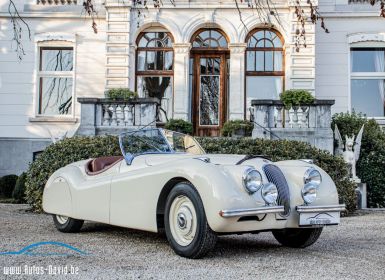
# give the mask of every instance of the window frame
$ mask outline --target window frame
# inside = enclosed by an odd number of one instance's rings
[[[135,87],[137,91],[137,76],[174,76],[174,69],[175,53],[173,47],[139,47],[139,43],[142,38],[145,34],[146,33],[166,33],[169,37],[171,40],[172,44],[174,43],[174,39],[170,32],[164,31],[144,31],[139,34],[139,35],[136,40],[136,46],[137,46],[135,54]],[[162,51],[164,52],[171,51],[173,60],[172,61],[172,66],[173,64],[172,70],[149,70],[139,71],[138,68],[138,56],[140,51]]]
[[[355,44],[351,44],[349,47],[349,102],[348,106],[349,112],[353,112],[352,103],[352,80],[384,80],[384,84],[385,82],[385,72],[353,72],[352,69],[352,51],[359,49],[364,49],[376,51],[374,50],[378,49],[382,49],[384,52],[384,56],[385,54],[385,46],[379,46],[361,45],[355,46]],[[368,117],[367,118],[379,120],[385,120],[385,104],[383,104],[384,108],[384,116],[380,116]]]
[[[265,31],[263,32],[269,31],[275,33],[280,40],[282,45],[282,47],[251,47],[246,46],[245,53],[245,76],[283,76],[285,79],[285,64],[286,57],[284,43],[284,39],[283,37],[277,30],[273,29],[260,28],[256,28],[256,29],[251,30],[248,34],[245,40],[245,43],[248,44],[249,39],[256,33],[260,31]],[[259,51],[264,53],[269,51],[272,52],[281,51],[282,53],[282,70],[280,71],[248,71],[247,68],[247,55],[248,51],[252,51],[255,53]],[[273,66],[274,64],[274,54],[273,56]],[[286,81],[283,79],[283,83]],[[264,55],[264,59],[265,61],[265,57]]]
[[[36,88],[36,98],[35,115],[37,118],[52,119],[66,119],[73,120],[75,113],[76,102],[75,98],[76,80],[76,51],[75,44],[71,42],[63,41],[42,41],[37,44],[36,49],[36,57],[37,57],[35,66]],[[72,78],[72,90],[71,94],[72,98],[71,111],[67,114],[58,114],[52,115],[41,113],[42,101],[42,78],[52,77]],[[63,50],[72,50],[73,62],[73,66],[72,71],[42,71],[42,52],[44,49]]]
[[[191,46],[191,51],[192,53],[197,52],[203,52],[201,51],[208,52],[212,52],[214,53],[218,51],[223,51],[228,52],[229,50],[229,43],[230,41],[226,33],[220,29],[218,28],[200,28],[192,35],[190,40]],[[198,35],[207,31],[212,32],[210,31],[215,31],[219,33],[223,36],[226,41],[227,46],[225,47],[193,47],[194,42]],[[213,37],[208,37],[211,38]]]
[[[245,120],[248,117],[249,113],[247,106],[247,77],[282,77],[282,91],[286,90],[285,89],[286,79],[286,53],[285,42],[284,38],[280,32],[274,29],[268,28],[254,28],[248,33],[245,39],[246,46],[244,54],[244,116]],[[265,52],[268,51],[282,51],[282,71],[247,71],[247,52],[252,51],[256,52],[256,50]],[[248,47],[248,41],[253,35],[260,31],[270,31],[275,33],[281,41],[282,47],[278,48],[270,47]]]

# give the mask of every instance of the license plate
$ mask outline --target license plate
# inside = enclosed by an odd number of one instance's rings
[[[323,212],[319,213],[302,213],[300,214],[300,218],[299,225],[302,226],[307,226],[328,225],[334,225],[339,224],[340,220],[340,212]]]

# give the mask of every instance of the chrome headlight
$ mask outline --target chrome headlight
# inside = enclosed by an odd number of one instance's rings
[[[252,168],[249,168],[245,170],[243,177],[243,184],[246,190],[249,194],[253,194],[254,193],[262,186],[262,178],[261,173],[256,170]]]
[[[318,186],[320,185],[322,181],[322,177],[319,171],[312,167],[305,172],[304,177],[304,184],[312,183]]]
[[[277,199],[278,195],[278,191],[276,186],[272,183],[266,183],[262,188],[262,197],[268,205],[269,204],[276,204]]]
[[[305,203],[309,204],[315,201],[317,196],[317,191],[318,185],[312,182],[308,182],[310,183],[305,184],[301,192],[303,200],[305,201]]]

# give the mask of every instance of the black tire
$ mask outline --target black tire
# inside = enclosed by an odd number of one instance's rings
[[[58,215],[53,215],[53,219],[55,226],[59,231],[67,233],[72,233],[79,232],[84,222],[83,220],[79,220],[68,217],[66,222],[64,223],[60,222],[60,217],[59,219]]]
[[[177,184],[168,195],[166,203],[164,220],[165,224],[165,231],[168,241],[175,252],[177,254],[183,257],[194,259],[201,258],[214,248],[217,241],[217,236],[208,225],[202,201],[198,193],[192,185],[188,182],[183,182]],[[195,235],[192,239],[191,243],[185,246],[179,245],[172,233],[170,226],[170,209],[172,204],[175,199],[182,196],[187,197],[193,204],[196,214],[196,228]]]
[[[273,234],[277,241],[284,246],[295,248],[304,248],[309,246],[316,242],[320,236],[323,229],[322,227],[318,228],[291,228],[280,230],[276,230],[272,231]]]

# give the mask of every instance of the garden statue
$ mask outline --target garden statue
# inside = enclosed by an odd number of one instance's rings
[[[334,136],[335,140],[339,143],[335,150],[335,154],[343,156],[344,160],[347,162],[350,167],[351,178],[357,183],[360,183],[360,179],[356,176],[356,162],[358,161],[360,153],[361,143],[364,127],[364,125],[362,125],[361,129],[356,137],[352,136],[352,137],[345,136],[346,141],[345,144],[345,151],[344,146],[342,138],[337,125],[335,125]]]

